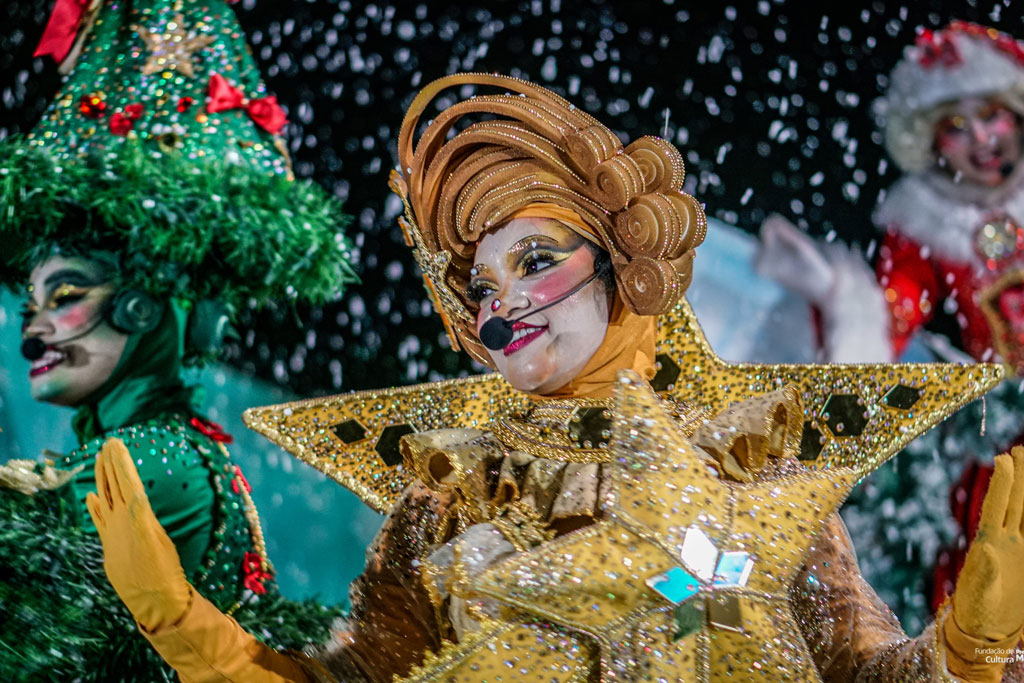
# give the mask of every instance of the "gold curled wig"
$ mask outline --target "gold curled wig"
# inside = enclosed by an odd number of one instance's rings
[[[659,315],[671,309],[684,293],[692,276],[693,249],[704,240],[707,219],[699,202],[682,191],[685,164],[676,147],[658,137],[644,136],[625,146],[609,128],[549,90],[518,78],[486,74],[455,74],[432,82],[415,97],[403,121],[398,140],[400,171],[392,174],[391,187],[403,200],[406,215],[399,221],[455,348],[462,348],[483,364],[492,364],[475,331],[475,307],[464,295],[478,240],[488,231],[500,226],[523,208],[547,203],[576,213],[610,255],[619,297],[637,315]],[[424,113],[446,88],[467,86],[497,88],[501,94],[480,94],[444,107],[415,140]],[[459,126],[464,117],[482,118]]]

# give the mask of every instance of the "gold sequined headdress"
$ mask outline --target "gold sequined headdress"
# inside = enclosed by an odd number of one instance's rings
[[[695,199],[682,191],[684,168],[682,157],[670,143],[647,135],[625,146],[610,129],[545,88],[511,77],[482,74],[456,74],[435,81],[423,89],[410,105],[399,135],[400,172],[393,173],[391,187],[402,199],[407,210],[401,224],[455,347],[461,347],[482,363],[490,360],[476,336],[472,306],[463,296],[478,239],[524,207],[544,203],[567,208],[580,216],[610,254],[619,295],[633,313],[657,316],[673,308],[691,280],[693,249],[703,241],[706,229],[705,212]],[[413,144],[423,114],[442,91],[455,86],[495,86],[502,94],[484,94],[453,103],[436,116]],[[486,116],[451,135],[466,116]]]

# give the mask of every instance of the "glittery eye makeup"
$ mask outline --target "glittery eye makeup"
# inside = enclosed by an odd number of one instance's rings
[[[106,284],[103,279],[99,279],[88,273],[73,269],[61,269],[48,276],[40,288],[33,286],[28,287],[29,299],[23,303],[20,312],[23,330],[30,324],[32,318],[42,310],[59,312],[85,300],[99,288]]]
[[[46,308],[53,310],[75,303],[83,299],[91,292],[93,288],[63,284],[56,288],[51,296],[47,301]]]
[[[571,251],[565,252],[541,248],[538,247],[524,254],[518,266],[519,273],[523,276],[528,276],[536,274],[552,266],[557,265],[571,255]]]
[[[540,273],[567,260],[584,245],[584,240],[567,229],[562,239],[557,239],[548,235],[535,234],[518,241],[508,249],[504,266],[518,277],[527,278]],[[499,289],[498,285],[484,275],[490,270],[485,264],[478,264],[471,269],[472,278],[466,290],[467,299],[478,304]]]

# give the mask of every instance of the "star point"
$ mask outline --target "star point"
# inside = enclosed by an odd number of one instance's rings
[[[190,78],[195,75],[193,60],[193,54],[215,41],[212,35],[200,35],[193,31],[186,30],[184,15],[178,12],[163,28],[163,32],[156,32],[138,25],[132,26],[143,40],[149,53],[146,61],[141,70],[142,74],[149,75],[170,69],[175,69],[185,76]]]

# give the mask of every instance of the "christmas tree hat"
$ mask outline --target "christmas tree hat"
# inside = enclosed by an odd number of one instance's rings
[[[36,54],[52,54],[61,64],[67,79],[43,119],[31,133],[0,144],[0,283],[23,284],[32,266],[47,254],[98,251],[115,253],[120,287],[192,303],[218,301],[230,312],[269,299],[323,301],[337,296],[345,283],[354,281],[340,203],[314,184],[294,180],[287,148],[281,135],[287,120],[275,97],[267,92],[233,12],[223,0],[58,0]]]

